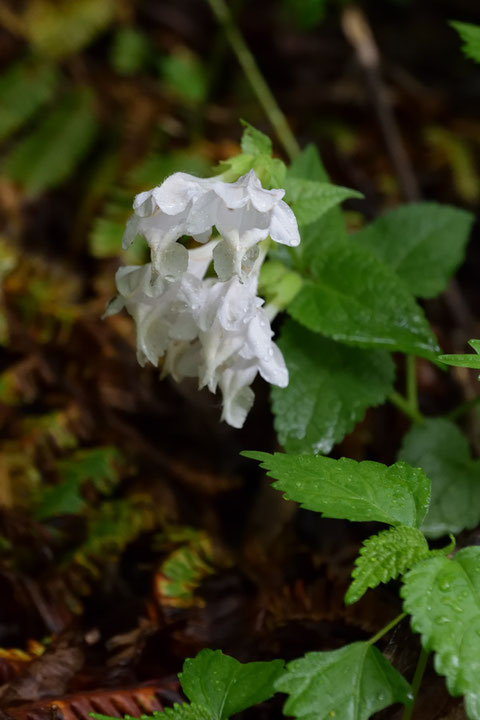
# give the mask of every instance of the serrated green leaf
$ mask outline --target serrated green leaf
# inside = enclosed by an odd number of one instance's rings
[[[67,459],[62,460],[57,463],[58,472],[65,479],[72,479],[81,484],[87,481],[91,481],[95,488],[103,494],[110,494],[119,482],[119,467],[123,460],[122,455],[117,448],[109,446],[78,450]]]
[[[459,34],[463,42],[462,50],[467,57],[477,62],[480,62],[480,26],[469,23],[453,21],[450,24]]]
[[[362,418],[368,407],[381,404],[393,390],[395,367],[389,354],[383,351],[351,348],[313,333],[289,319],[283,326],[278,342],[289,371],[289,385],[283,389],[272,386],[272,406],[279,440],[288,452],[329,453],[334,444],[340,442]]]
[[[307,225],[319,219],[329,210],[349,198],[358,198],[362,197],[361,193],[350,189],[334,185],[328,182],[322,182],[287,176],[285,186],[286,192],[285,199],[290,205],[296,216],[299,226]]]
[[[259,461],[269,476],[277,480],[272,486],[285,493],[285,498],[300,503],[304,508],[321,513],[326,517],[359,521],[375,521],[394,525],[420,526],[427,511],[430,493],[430,482],[422,469],[411,467],[405,463],[397,463],[389,467],[380,463],[368,461],[359,462],[346,458],[334,459],[321,456],[297,455],[244,451],[242,455]]]
[[[458,367],[463,367],[480,370],[480,340],[471,339],[468,344],[474,349],[477,354],[456,354],[440,355],[438,359],[445,364]]]
[[[407,704],[411,701],[410,687],[406,680],[396,671],[377,648],[364,642],[356,642],[337,650],[326,652],[311,652],[287,665],[286,673],[276,681],[276,689],[289,695],[283,709],[285,715],[305,720],[329,720],[336,718],[343,720],[367,720],[375,713],[397,702]]]
[[[116,11],[116,5],[115,0],[77,0],[73,2],[69,0],[30,0],[22,19],[26,33],[32,46],[39,52],[49,57],[60,59],[78,51],[93,40],[101,31],[105,29],[114,18]]]
[[[38,62],[34,63],[28,60],[22,60],[10,66],[0,78],[0,96],[2,100],[0,107],[0,140],[3,140],[23,124],[42,106],[52,98],[58,79],[58,72],[55,66]]]
[[[48,487],[43,490],[41,501],[35,511],[35,518],[41,521],[53,517],[68,514],[79,514],[85,509],[86,505],[85,501],[80,494],[80,485],[73,476],[65,479],[58,485]]]
[[[369,588],[374,588],[382,583],[386,583],[402,574],[430,553],[428,545],[422,532],[416,528],[397,526],[381,532],[365,540],[359,552],[352,575],[353,580],[345,596],[345,604],[352,604],[359,600]]]
[[[422,423],[414,424],[404,438],[399,458],[424,469],[431,480],[431,503],[422,528],[427,536],[434,538],[450,533],[457,534],[464,529],[475,527],[480,521],[480,461],[472,459],[467,440],[457,426],[446,418],[425,419]]]
[[[5,161],[4,172],[11,178],[23,186],[27,193],[33,194],[57,185],[67,178],[89,148],[93,140],[97,127],[91,91],[86,90],[77,90],[71,92],[59,105],[46,116],[33,133],[17,144]]]
[[[160,595],[162,607],[166,606],[177,607],[190,607],[198,603],[194,593],[203,579],[214,572],[212,563],[213,559],[212,544],[210,538],[205,532],[191,529],[185,538],[180,537],[181,546],[176,548],[162,563],[156,578],[156,592]]]
[[[311,260],[310,268],[312,279],[305,282],[288,309],[293,318],[310,329],[342,342],[365,347],[377,347],[420,355],[435,360],[439,349],[434,336],[421,308],[417,305],[412,295],[393,271],[368,250],[350,241],[341,239],[322,247]]]
[[[480,547],[467,547],[458,552],[453,559],[438,556],[422,561],[405,575],[402,591],[405,611],[412,615],[411,623],[413,630],[421,634],[424,648],[435,651],[435,670],[446,677],[448,690],[454,696],[464,694],[467,713],[471,720],[480,720],[480,685],[478,681],[480,674]]]
[[[182,704],[174,703],[173,707],[167,707],[162,711],[155,711],[151,714],[143,714],[140,720],[214,720],[210,712],[205,708],[197,704],[183,703]],[[89,716],[95,720],[119,720],[119,718],[98,713],[90,713]],[[123,720],[137,720],[137,718],[129,715],[125,715]]]
[[[325,242],[335,242],[348,237],[342,211],[338,205],[329,210],[316,222],[300,228],[302,242],[295,250],[296,255],[301,261],[301,265],[308,269],[312,260],[322,249]],[[295,178],[300,178],[322,182],[329,182],[329,177],[324,167],[317,149],[315,145],[309,144],[293,162],[288,170],[288,177]]]
[[[234,714],[270,698],[274,693],[274,683],[283,671],[283,660],[267,662],[255,662],[243,664],[231,657],[223,654],[219,649],[215,651],[206,649],[201,651],[195,658],[186,660],[179,676],[182,688],[189,700],[206,708],[211,714],[213,720],[225,720]]]
[[[241,144],[242,153],[246,155],[251,155],[253,156],[266,154],[271,156],[273,150],[270,138],[247,122],[243,120],[240,121],[245,129],[242,135]]]
[[[435,203],[416,203],[403,206],[387,213],[353,235],[353,240],[367,248],[397,272],[414,295],[424,298],[434,297],[445,289],[449,280],[464,259],[464,252],[474,218],[472,214],[464,210]]]

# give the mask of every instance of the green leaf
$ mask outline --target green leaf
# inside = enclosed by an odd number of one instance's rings
[[[410,685],[391,665],[377,648],[364,642],[355,642],[340,649],[327,652],[309,652],[302,658],[289,662],[285,674],[276,681],[276,689],[289,695],[283,709],[284,715],[306,720],[330,720],[335,717],[341,720],[367,720],[375,713],[397,702],[407,704],[411,701]]]
[[[48,487],[43,490],[41,500],[35,510],[35,518],[41,521],[49,518],[66,514],[79,514],[85,509],[86,505],[85,501],[80,494],[81,487],[74,477],[68,477],[58,485]]]
[[[386,583],[404,573],[414,565],[428,555],[429,549],[423,533],[416,528],[397,526],[381,532],[365,540],[357,558],[355,562],[355,568],[352,573],[353,580],[345,596],[345,604],[352,604],[359,600],[369,588],[374,588],[382,583]]]
[[[453,366],[470,368],[480,370],[480,340],[471,339],[468,344],[474,349],[477,354],[456,354],[440,355],[438,359],[445,364]]]
[[[74,90],[55,109],[50,112],[32,133],[16,145],[4,163],[4,172],[11,178],[23,186],[27,193],[34,194],[57,185],[69,177],[92,143],[97,128],[91,92],[87,90]]]
[[[420,355],[431,359],[436,358],[438,346],[422,310],[397,275],[369,251],[350,241],[340,239],[318,251],[311,261],[310,268],[312,279],[305,282],[287,310],[298,321],[310,329],[342,342],[367,347],[377,347]]]
[[[354,240],[371,251],[398,273],[414,296],[425,298],[434,297],[445,289],[450,279],[464,259],[464,254],[474,217],[470,212],[449,206],[432,203],[417,203],[403,206],[387,213],[352,236]]]
[[[399,458],[424,469],[431,481],[431,503],[422,528],[427,536],[437,538],[449,533],[457,534],[463,530],[475,527],[480,521],[480,461],[472,459],[467,440],[457,426],[446,418],[426,419],[421,423],[414,424],[404,438]]]
[[[352,431],[356,423],[361,420],[368,407],[381,404],[393,390],[395,367],[389,354],[383,351],[352,348],[312,333],[290,319],[283,327],[278,343],[289,371],[289,385],[283,389],[272,386],[272,405],[279,441],[288,452],[329,453],[335,443],[340,442],[346,434]]]
[[[214,569],[212,563],[213,559],[212,544],[208,535],[204,532],[188,528],[184,536],[178,531],[178,540],[181,544],[163,561],[156,579],[156,592],[161,598],[162,607],[166,606],[175,607],[190,607],[196,604],[195,592],[204,578],[213,573]]]
[[[326,517],[360,521],[375,521],[395,525],[420,526],[427,511],[430,492],[429,480],[422,469],[411,467],[405,463],[397,463],[389,467],[380,463],[368,461],[358,462],[348,458],[334,459],[321,456],[293,455],[278,453],[272,454],[245,450],[242,455],[259,461],[269,476],[276,479],[272,486],[285,493],[285,498],[300,503],[302,507],[321,513]]]
[[[261,266],[259,281],[259,294],[265,298],[266,302],[272,304],[279,310],[285,309],[295,296],[299,290],[303,282],[300,275],[286,267],[283,263],[275,260],[268,260]]]
[[[87,481],[91,481],[95,488],[103,494],[110,494],[119,482],[119,466],[123,459],[121,454],[117,448],[110,446],[105,446],[83,450],[79,450],[67,459],[57,462],[57,468],[61,476],[65,479],[70,479],[75,481],[80,485]]]
[[[478,681],[480,673],[480,547],[468,547],[459,551],[452,559],[438,556],[422,561],[406,574],[402,591],[405,611],[412,615],[411,623],[413,630],[421,634],[423,647],[436,653],[434,662],[436,671],[446,677],[448,690],[454,696],[464,694],[467,713],[471,720],[480,720],[480,685]]]
[[[208,90],[208,81],[206,72],[200,59],[185,48],[182,48],[174,54],[162,58],[161,63],[161,69],[163,78],[169,89],[186,101],[196,104],[203,102],[206,98]]]
[[[246,155],[251,155],[253,156],[265,154],[271,156],[273,151],[272,147],[272,143],[269,137],[244,120],[240,120],[245,129],[242,135],[241,144],[242,153]]]
[[[155,711],[149,715],[145,714],[141,715],[141,720],[214,720],[210,712],[205,708],[197,704],[181,703],[183,704],[174,703],[173,707],[167,707],[162,711]],[[119,720],[119,718],[105,715],[98,713],[89,713],[89,716],[95,720]],[[138,720],[133,716],[125,715],[123,720]]]
[[[146,35],[136,28],[125,26],[118,29],[115,34],[110,52],[110,62],[115,71],[121,75],[128,76],[134,75],[144,69],[152,55],[152,49]]]
[[[22,60],[10,66],[0,78],[0,96],[2,100],[0,107],[0,140],[3,140],[28,120],[42,106],[52,99],[58,80],[58,72],[53,65]]]
[[[459,34],[463,42],[462,50],[467,57],[477,62],[480,62],[480,26],[469,23],[454,21],[450,22],[450,24]]]
[[[25,27],[26,34],[33,48],[44,55],[57,59],[61,59],[78,51],[88,44],[113,21],[116,11],[116,0],[74,0],[30,0],[22,19]]]
[[[334,185],[328,182],[319,182],[315,180],[310,180],[287,176],[285,185],[286,191],[285,199],[290,205],[296,216],[299,225],[307,225],[319,219],[329,210],[348,198],[362,198],[361,192]]]
[[[270,698],[274,693],[274,683],[282,672],[284,664],[282,660],[267,662],[255,662],[243,664],[231,657],[223,654],[219,649],[215,651],[204,649],[194,659],[187,659],[179,676],[182,688],[189,700],[206,708],[211,714],[213,720],[225,720],[234,714]]]
[[[335,242],[348,237],[342,211],[338,205],[329,210],[314,223],[300,228],[302,241],[299,247],[295,249],[296,256],[300,258],[302,266],[308,269],[312,260],[322,248],[325,242]],[[288,178],[300,178],[322,182],[329,182],[329,177],[324,167],[317,149],[315,145],[309,144],[293,162],[288,170]]]

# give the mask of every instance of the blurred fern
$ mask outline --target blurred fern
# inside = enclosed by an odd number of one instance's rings
[[[39,108],[52,99],[58,83],[58,72],[54,65],[35,62],[29,59],[13,63],[0,78],[0,96],[2,100],[0,107],[0,140],[3,140],[29,120]]]
[[[92,93],[86,89],[72,90],[55,109],[51,110],[33,132],[16,145],[4,162],[4,171],[7,176],[21,185],[27,194],[35,194],[57,185],[67,178],[88,150],[94,138],[97,127]]]

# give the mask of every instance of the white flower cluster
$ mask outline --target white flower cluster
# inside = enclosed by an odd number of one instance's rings
[[[288,384],[288,373],[281,352],[273,342],[269,319],[257,294],[258,274],[262,260],[258,245],[269,236],[276,242],[292,246],[300,242],[295,216],[283,200],[284,190],[264,190],[253,170],[234,183],[225,183],[217,178],[201,179],[182,173],[176,173],[165,180],[162,185],[137,196],[134,202],[134,214],[128,221],[124,237],[124,246],[128,247],[138,234],[144,235],[151,250],[151,264],[119,268],[116,278],[118,295],[107,308],[106,316],[118,312],[125,307],[137,324],[137,358],[142,366],[147,360],[156,366],[163,356],[163,374],[170,374],[177,382],[186,377],[198,377],[200,388],[206,386],[213,392],[220,388],[223,398],[222,419],[234,427],[241,427],[253,403],[254,395],[250,387],[258,371],[267,382],[283,387]],[[203,245],[187,250],[178,240],[185,234]],[[212,260],[217,277],[205,277]],[[209,241],[214,226],[221,237]]]

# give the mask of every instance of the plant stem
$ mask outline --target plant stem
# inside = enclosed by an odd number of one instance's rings
[[[255,94],[260,102],[288,156],[292,160],[299,154],[300,148],[295,137],[292,132],[283,113],[260,71],[253,55],[246,44],[244,39],[237,27],[225,0],[208,0],[213,13],[222,27],[229,42]]]
[[[404,612],[397,616],[389,623],[380,630],[366,642],[370,645],[374,644],[398,624],[406,617],[406,613]]]
[[[421,422],[424,420],[424,416],[422,414],[419,410],[412,407],[408,400],[401,395],[397,392],[393,392],[388,398],[390,402],[394,405],[406,415],[415,422]]]
[[[413,696],[412,703],[406,706],[401,720],[411,720],[413,713],[415,703],[427,664],[430,653],[422,647],[419,656],[412,683],[412,692]]]

